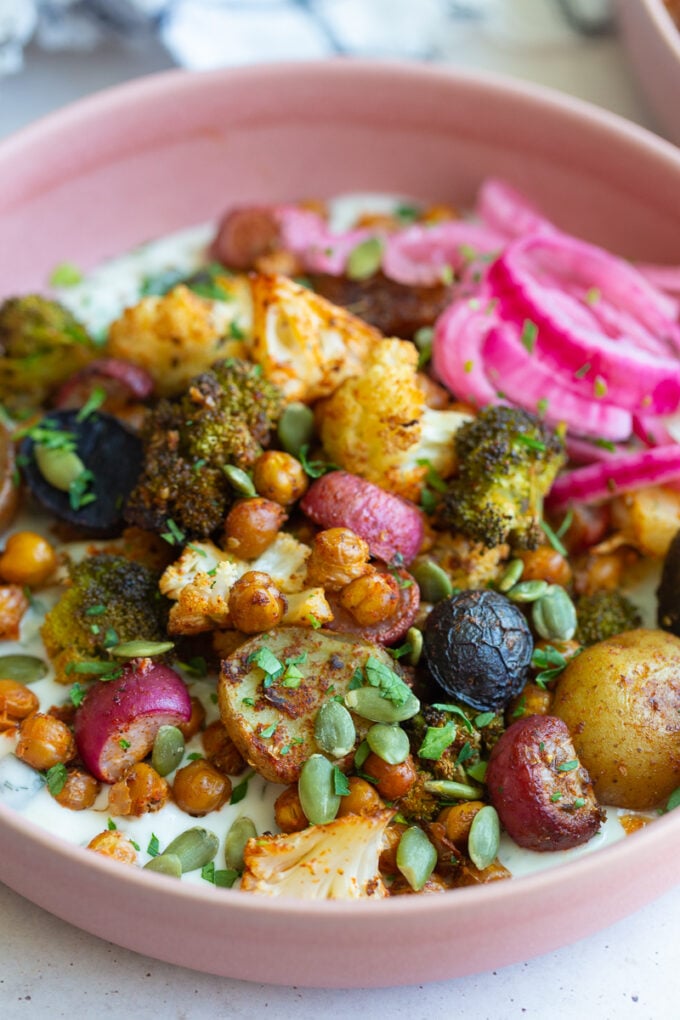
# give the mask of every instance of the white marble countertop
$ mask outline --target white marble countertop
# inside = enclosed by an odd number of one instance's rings
[[[185,1018],[262,1016],[308,1018],[376,1015],[413,1020],[462,1017],[478,1020],[508,1020],[553,1017],[564,1020],[671,1020],[679,1015],[680,977],[677,955],[680,938],[680,888],[597,935],[525,963],[453,981],[407,988],[342,992],[258,985],[191,972],[126,951],[82,932],[56,919],[0,884],[0,1017],[5,1020],[17,1018],[68,1017]],[[611,38],[583,41],[576,45],[530,49],[470,33],[452,62],[459,66],[499,71],[537,81],[589,100],[652,128],[654,123],[633,82],[618,40]],[[30,49],[23,74],[0,81],[0,137],[76,98],[114,83],[171,66],[160,47],[130,52],[112,44],[89,55],[47,54]],[[2,872],[2,849],[0,833],[0,877]]]

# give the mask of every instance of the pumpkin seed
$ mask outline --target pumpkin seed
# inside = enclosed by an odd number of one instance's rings
[[[336,816],[340,806],[341,797],[335,793],[333,777],[335,766],[321,754],[314,754],[303,764],[298,783],[298,793],[305,816],[311,824],[324,824],[333,820]]]
[[[185,748],[184,736],[178,728],[172,725],[162,725],[157,732],[152,749],[151,765],[159,775],[164,777],[176,769],[184,756]]]
[[[372,752],[388,764],[397,765],[403,763],[409,755],[410,747],[408,735],[398,726],[380,723],[376,723],[367,731],[366,740]]]
[[[423,888],[433,871],[437,861],[437,854],[433,845],[419,826],[412,826],[404,832],[397,848],[396,861],[398,869],[406,879],[411,887],[416,892]]]
[[[433,561],[428,559],[416,564],[411,570],[411,574],[419,585],[421,596],[424,601],[434,603],[448,597],[452,594],[453,588],[450,578],[442,568]]]
[[[41,659],[35,656],[20,654],[9,654],[0,657],[0,677],[4,679],[11,679],[21,683],[28,684],[44,678],[48,672],[47,664]]]
[[[225,860],[227,868],[241,872],[244,868],[244,851],[248,840],[257,836],[257,830],[252,820],[246,816],[241,816],[233,823],[228,832],[225,841]]]
[[[174,642],[159,642],[147,641],[139,639],[126,642],[119,643],[108,649],[112,655],[121,658],[147,658],[166,653],[174,648]]]
[[[498,813],[492,805],[486,805],[477,812],[473,819],[468,838],[468,853],[473,863],[478,869],[483,870],[491,864],[497,856],[500,842],[500,823]]]
[[[322,705],[316,715],[314,727],[314,736],[317,744],[323,752],[335,758],[341,758],[350,752],[354,746],[356,739],[356,729],[350,713],[344,705],[331,699]]]
[[[422,654],[423,646],[423,636],[422,631],[415,627],[410,627],[406,636],[406,641],[411,647],[408,657],[408,661],[410,665],[414,666],[418,665]]]
[[[257,492],[250,476],[243,470],[233,465],[225,465],[222,469],[232,487],[240,494],[247,497],[253,497],[257,496]]]
[[[299,402],[292,402],[285,409],[278,423],[277,430],[278,437],[285,451],[297,458],[302,447],[310,443],[314,434],[314,412],[306,405]]]
[[[356,246],[350,253],[347,261],[345,273],[350,280],[363,280],[373,275],[380,268],[383,250],[383,243],[379,238],[373,237],[365,240]]]
[[[40,472],[45,480],[56,489],[67,493],[71,485],[85,472],[86,468],[84,463],[75,451],[62,448],[52,448],[36,443],[34,447],[34,456]]]
[[[166,848],[163,856],[174,854],[179,858],[183,873],[199,869],[214,859],[219,846],[219,839],[214,833],[204,828],[195,827],[185,831],[176,837]]]
[[[534,605],[532,609],[532,621],[536,630],[540,636],[548,640],[567,641],[574,636],[577,625],[577,614],[573,603],[564,588],[556,585],[551,585],[548,590]]]
[[[144,870],[148,870],[178,878],[182,876],[182,864],[179,856],[173,853],[166,852],[151,859],[144,866]]]
[[[550,587],[546,581],[537,579],[521,582],[510,588],[507,592],[508,598],[513,601],[523,603],[530,603],[535,602],[544,596],[548,591]]]
[[[520,579],[524,569],[524,562],[520,559],[513,559],[507,566],[505,570],[497,584],[498,590],[505,593],[515,586]]]
[[[384,697],[376,687],[365,687],[348,691],[345,695],[345,703],[348,708],[363,718],[372,722],[383,723],[397,723],[412,718],[420,711],[420,701],[410,692],[403,704],[398,705]]]
[[[423,783],[425,791],[433,793],[447,800],[476,800],[483,796],[483,791],[480,787],[449,780],[428,780]]]

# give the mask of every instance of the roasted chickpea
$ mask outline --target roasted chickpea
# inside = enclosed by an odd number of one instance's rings
[[[336,817],[341,817],[352,814],[357,815],[371,815],[385,807],[384,803],[374,786],[369,782],[359,777],[353,776],[348,779],[350,792],[341,798],[340,806]]]
[[[255,259],[255,268],[258,273],[269,275],[284,275],[292,278],[303,274],[304,268],[298,256],[291,252],[283,249],[279,249],[262,255]]]
[[[472,822],[477,813],[484,807],[484,803],[480,801],[469,801],[448,807],[441,812],[437,820],[445,826],[447,838],[460,850],[465,850]]]
[[[382,622],[392,617],[401,604],[398,580],[390,574],[376,571],[375,573],[355,579],[342,589],[339,599],[342,606],[349,611],[361,627],[371,626]]]
[[[416,770],[411,754],[407,757],[405,761],[397,765],[393,765],[386,762],[374,753],[370,753],[363,766],[363,772],[374,779],[377,792],[386,800],[393,801],[406,795],[416,781]]]
[[[510,701],[505,711],[506,724],[510,725],[517,720],[532,715],[545,715],[549,714],[553,698],[552,692],[532,682],[528,682],[519,694]]]
[[[15,754],[22,760],[39,771],[45,771],[60,763],[66,763],[76,755],[76,746],[72,733],[63,722],[47,714],[35,713],[22,721],[19,731],[19,739]]]
[[[249,571],[235,582],[229,594],[229,612],[233,626],[244,633],[251,634],[261,633],[275,627],[281,622],[287,607],[285,599],[269,575],[261,571]]]
[[[44,584],[55,570],[58,562],[55,551],[50,543],[40,535],[29,531],[22,531],[14,534],[8,538],[4,551],[0,557],[0,577],[7,582],[30,587],[38,587]]]
[[[0,679],[0,732],[13,726],[37,710],[39,706],[39,699],[27,686],[11,679]]]
[[[307,828],[309,823],[303,811],[298,792],[297,784],[289,787],[280,794],[276,800],[274,805],[275,821],[281,832],[286,833],[298,832]]]
[[[309,480],[300,462],[287,452],[270,450],[263,453],[256,461],[253,467],[253,482],[259,495],[287,507],[301,498],[308,488]]]
[[[307,562],[307,583],[311,586],[320,586],[329,591],[339,591],[352,581],[375,571],[369,562],[370,554],[367,542],[348,528],[338,527],[319,532],[314,539],[310,556]]]
[[[105,830],[94,837],[86,848],[120,862],[128,864],[136,864],[137,858],[137,853],[130,839],[123,833],[117,830]]]
[[[224,726],[220,720],[216,720],[207,727],[202,735],[202,743],[207,759],[221,772],[227,775],[239,775],[244,769],[246,764]]]
[[[64,787],[59,793],[54,795],[54,799],[63,807],[76,811],[84,810],[92,806],[100,789],[100,784],[92,775],[80,768],[69,769]]]
[[[0,585],[0,638],[10,640],[18,640],[20,633],[20,624],[23,616],[29,606],[29,601],[22,587],[14,584]]]
[[[384,834],[382,847],[379,859],[379,868],[381,872],[387,875],[394,875],[398,874],[398,869],[396,861],[396,856],[400,841],[408,826],[401,823],[391,823],[386,829]]]
[[[590,595],[603,590],[612,591],[620,587],[621,579],[626,562],[626,553],[618,550],[612,553],[600,554],[592,553],[579,560],[574,573],[574,587],[577,595]]]
[[[434,871],[422,887],[416,892],[402,875],[398,876],[390,886],[389,892],[390,896],[411,895],[417,894],[418,895],[445,892],[451,889],[452,884],[450,880]]]
[[[169,797],[169,785],[150,765],[141,762],[131,766],[119,781],[112,785],[109,791],[108,805],[111,814],[121,816],[137,816],[158,811],[163,807]]]
[[[522,581],[537,580],[544,580],[550,584],[566,586],[570,583],[572,575],[571,567],[563,555],[548,545],[544,545],[534,550],[523,551],[519,555],[524,563]]]
[[[452,877],[452,885],[454,888],[472,886],[507,879],[512,877],[511,872],[497,860],[490,864],[487,868],[480,870],[471,862],[465,863]]]
[[[189,741],[200,731],[204,724],[206,716],[206,710],[198,697],[191,696],[191,717],[185,722],[176,725],[184,737],[185,741]]]
[[[266,551],[275,539],[287,518],[287,514],[281,504],[262,497],[257,497],[238,501],[228,513],[224,526],[225,542],[226,548],[242,559],[249,560],[256,558]]]
[[[212,811],[218,810],[230,799],[232,788],[230,780],[209,762],[203,759],[197,759],[177,771],[172,788],[175,801],[180,809],[195,817],[200,817]]]

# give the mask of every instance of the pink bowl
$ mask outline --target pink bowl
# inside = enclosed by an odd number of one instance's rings
[[[675,24],[662,0],[617,0],[618,18],[624,42],[629,54],[634,70],[652,110],[658,119],[659,125],[670,139],[680,145],[680,29]]]
[[[680,153],[643,130],[582,103],[500,78],[470,76],[419,67],[342,63],[253,68],[198,75],[172,73],[119,88],[80,103],[0,145],[0,288],[5,293],[43,285],[52,266],[66,258],[86,267],[148,239],[214,217],[230,203],[332,195],[349,189],[395,191],[437,201],[470,202],[480,181],[489,174],[500,175],[532,195],[550,217],[579,234],[642,260],[680,262]],[[0,806],[3,881],[44,908],[98,936],[160,959],[222,975],[275,983],[331,987],[395,985],[453,977],[526,959],[582,937],[633,911],[680,880],[680,811],[606,850],[531,877],[439,896],[403,897],[372,903],[285,902],[178,882],[111,862],[68,844]]]

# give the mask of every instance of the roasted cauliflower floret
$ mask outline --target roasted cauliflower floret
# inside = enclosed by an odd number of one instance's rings
[[[159,396],[173,396],[183,391],[193,377],[207,370],[218,360],[243,354],[243,344],[239,337],[248,331],[251,318],[249,285],[244,277],[225,278],[222,283],[229,288],[233,300],[215,301],[200,296],[185,285],[178,285],[165,295],[144,297],[139,303],[127,309],[110,326],[106,348],[108,355],[130,361],[145,368],[154,380],[156,392]]]
[[[328,459],[341,467],[401,496],[418,501],[429,470],[433,469],[444,478],[452,475],[456,464],[454,437],[458,429],[471,418],[454,410],[436,410],[426,406],[424,392],[417,379],[418,351],[412,343],[395,339],[382,339],[368,353],[361,374],[346,380],[318,410],[319,434]]]
[[[169,615],[169,632],[175,634],[192,634],[230,626],[228,603],[230,591],[237,580],[247,572],[260,571],[269,575],[281,592],[295,594],[284,623],[309,622],[309,613],[322,622],[332,621],[332,613],[320,589],[302,590],[310,548],[286,533],[280,533],[269,548],[258,559],[249,561],[239,559],[221,550],[211,542],[196,542],[186,547],[179,558],[164,571],[159,584],[160,591],[174,602]]]
[[[248,356],[262,366],[265,376],[281,388],[289,401],[311,402],[331,394],[344,379],[360,373],[367,353],[380,337],[379,333],[356,317],[286,277],[258,275],[251,279],[253,307],[253,336]]]
[[[249,840],[244,851],[245,870],[241,882],[241,890],[263,895],[293,897],[299,899],[344,899],[383,898],[388,895],[378,867],[384,832],[395,812],[384,810],[372,815],[348,815],[323,825],[313,826],[293,834],[262,836]]]

